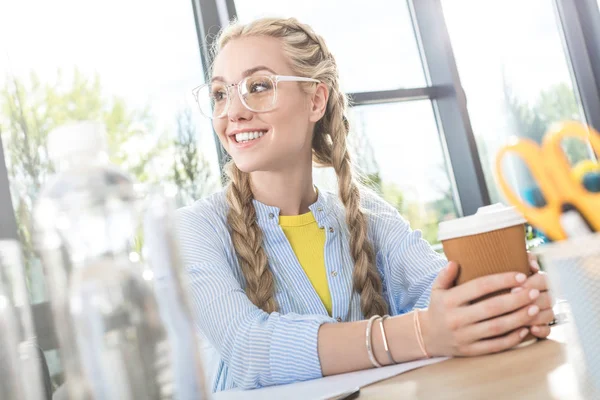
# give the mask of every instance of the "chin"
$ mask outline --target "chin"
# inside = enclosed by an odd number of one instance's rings
[[[256,160],[244,160],[234,159],[233,161],[239,170],[245,173],[251,173],[257,171],[263,170],[265,166],[264,163],[257,162]]]

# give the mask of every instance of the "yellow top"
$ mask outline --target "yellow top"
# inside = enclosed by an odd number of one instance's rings
[[[332,304],[331,295],[329,290],[324,257],[325,235],[325,231],[319,227],[312,213],[312,212],[296,216],[279,216],[279,224],[283,230],[298,260],[329,314],[331,316],[332,308]]]

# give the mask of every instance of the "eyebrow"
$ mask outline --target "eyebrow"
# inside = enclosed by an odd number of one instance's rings
[[[259,65],[259,66],[254,67],[244,71],[242,74],[243,78],[251,75],[259,71],[265,70],[270,72],[276,75],[277,74],[275,71],[268,67],[263,65]],[[220,81],[225,82],[225,79],[221,76],[216,76],[211,79],[211,82],[216,81]]]

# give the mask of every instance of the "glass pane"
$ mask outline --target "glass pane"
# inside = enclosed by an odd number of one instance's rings
[[[413,229],[420,229],[425,239],[432,243],[437,243],[438,222],[445,220],[456,218],[458,213],[454,201],[454,191],[451,183],[431,103],[431,101],[420,101],[352,107],[350,115],[351,132],[349,139],[356,163],[366,178],[366,183],[382,195],[384,199],[397,208],[402,215],[410,222]],[[330,171],[321,171],[317,171],[316,184],[335,190],[335,175]]]
[[[43,184],[53,169],[47,158],[46,137],[51,129],[69,120],[94,119],[104,121],[108,129],[111,160],[131,172],[137,181],[177,187],[181,206],[218,189],[220,185],[216,149],[209,121],[200,116],[191,92],[194,87],[204,82],[191,2],[184,0],[169,2],[125,1],[82,2],[75,0],[60,0],[49,2],[39,1],[13,2],[0,13],[0,123],[14,207],[27,264],[32,303],[48,301],[44,288],[43,271],[33,252],[30,232],[32,207]],[[58,373],[55,360],[49,352],[53,374]]]
[[[408,7],[406,1],[371,1],[367,7],[363,0],[341,0],[329,1],[315,0],[293,1],[267,0],[234,0],[239,21],[245,23],[260,17],[294,17],[309,25],[326,40],[327,45],[335,56],[340,70],[341,83],[345,92],[361,92],[426,86],[426,82]]]
[[[502,201],[503,197],[495,182],[493,166],[497,152],[511,134],[529,138],[539,142],[551,124],[560,121],[573,119],[585,122],[584,115],[571,78],[567,55],[563,47],[562,34],[552,0],[533,0],[525,2],[517,0],[487,1],[483,2],[475,0],[449,1],[444,0],[442,4],[456,58],[461,81],[466,94],[469,113],[492,201]],[[516,191],[523,195],[532,189],[532,181],[522,164],[513,164],[509,174]],[[563,145],[573,164],[591,156],[587,144],[570,142]]]

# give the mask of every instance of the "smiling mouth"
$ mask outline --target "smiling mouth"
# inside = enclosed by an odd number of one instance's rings
[[[267,131],[265,130],[263,131],[256,131],[239,133],[235,135],[234,136],[235,141],[238,143],[247,143],[254,140],[261,138]]]

